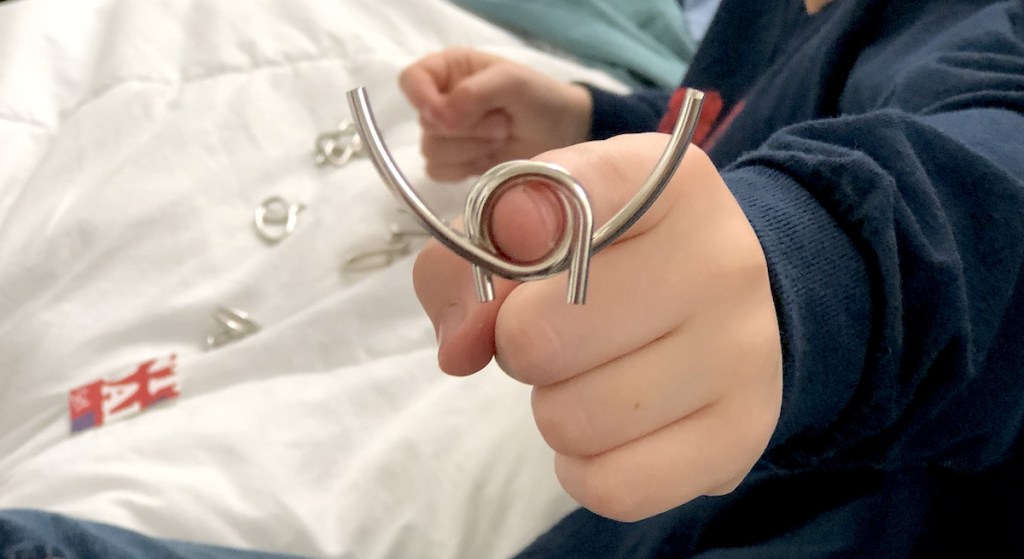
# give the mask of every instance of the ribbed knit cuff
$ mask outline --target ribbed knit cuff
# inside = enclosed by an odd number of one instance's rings
[[[871,328],[871,297],[868,276],[864,262],[854,245],[811,194],[789,176],[766,167],[749,166],[725,170],[723,177],[748,218],[759,238],[766,257],[782,335],[784,366],[784,392],[781,418],[769,447],[767,459],[775,465],[788,469],[808,467],[829,454],[841,441],[832,440],[830,428],[840,421],[862,376]]]
[[[660,90],[642,90],[626,95],[615,94],[584,83],[579,83],[590,91],[593,103],[590,139],[600,140],[623,134],[657,131],[659,123],[668,105],[671,92]]]

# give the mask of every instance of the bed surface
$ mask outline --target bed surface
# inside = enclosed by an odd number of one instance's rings
[[[423,177],[416,120],[394,84],[399,71],[418,56],[451,44],[476,45],[526,62],[554,75],[621,89],[607,75],[537,50],[510,34],[441,0],[238,2],[207,0],[31,0],[0,4],[0,437],[0,508],[37,508],[105,522],[157,536],[323,557],[498,557],[513,553],[575,507],[553,479],[551,454],[533,427],[527,390],[493,368],[466,380],[446,377],[436,369],[433,332],[416,304],[410,282],[411,255],[368,273],[342,273],[345,256],[381,245],[392,223],[408,223],[365,158],[341,167],[314,165],[313,140],[347,116],[344,91],[366,85],[389,144],[411,179],[438,210],[455,214],[466,186],[433,184]],[[113,383],[140,371],[173,372],[173,397],[117,421],[70,431],[76,388],[106,383],[104,397],[133,401]],[[270,246],[253,233],[253,208],[272,195],[305,205],[292,236]],[[263,327],[256,335],[210,350],[205,345],[217,307],[241,308]]]

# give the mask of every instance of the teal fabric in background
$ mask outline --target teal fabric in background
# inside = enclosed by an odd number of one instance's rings
[[[605,70],[634,87],[652,87],[673,88],[678,85],[696,49],[696,42],[688,26],[678,0],[451,0],[456,4],[528,39],[546,44],[577,58],[582,62]]]

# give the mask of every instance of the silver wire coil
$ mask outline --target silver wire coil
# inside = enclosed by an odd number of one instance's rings
[[[365,88],[359,87],[346,93],[357,131],[384,184],[412,211],[415,217],[431,235],[459,256],[472,263],[477,297],[483,303],[494,299],[492,273],[511,280],[525,281],[547,278],[569,269],[567,303],[585,304],[590,258],[612,243],[635,223],[657,199],[681,162],[695,130],[704,96],[700,90],[687,89],[680,108],[679,116],[666,147],[649,176],[622,209],[595,232],[591,205],[585,189],[568,171],[557,165],[538,161],[520,160],[499,164],[478,178],[468,194],[464,216],[465,234],[458,232],[434,213],[418,194],[396,164],[381,136]],[[509,188],[528,180],[543,182],[553,187],[561,203],[565,218],[565,232],[560,242],[542,259],[527,263],[514,262],[499,254],[489,236],[489,222],[493,203]]]

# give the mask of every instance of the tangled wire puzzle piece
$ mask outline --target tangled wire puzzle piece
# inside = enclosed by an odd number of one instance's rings
[[[584,188],[568,171],[557,165],[537,161],[519,160],[499,164],[478,178],[468,194],[464,216],[465,234],[458,232],[432,212],[398,167],[382,139],[365,88],[359,87],[348,92],[347,96],[357,131],[379,174],[391,191],[407,205],[417,219],[431,235],[461,257],[472,263],[477,297],[483,303],[494,299],[492,273],[512,280],[527,281],[549,277],[569,269],[567,303],[585,304],[590,257],[611,244],[641,217],[662,192],[682,160],[695,130],[704,95],[700,90],[688,89],[681,105],[679,117],[665,149],[649,176],[623,208],[595,232],[591,204]],[[527,180],[543,182],[553,188],[561,203],[566,225],[561,241],[542,259],[528,263],[516,263],[498,253],[490,236],[489,222],[494,201],[510,188]]]

